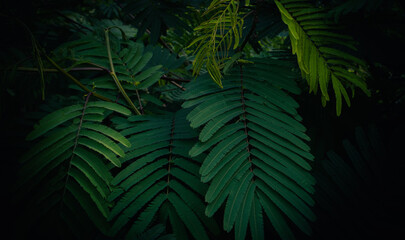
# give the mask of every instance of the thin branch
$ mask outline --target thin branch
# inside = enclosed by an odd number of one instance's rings
[[[105,29],[105,34],[107,49],[108,57],[111,69],[111,70],[110,74],[117,86],[119,90],[124,97],[128,103],[132,108],[135,112],[136,114],[141,115],[143,114],[136,108],[136,107],[132,101],[126,93],[124,88],[122,86],[116,74],[114,69],[114,65],[112,59],[110,44],[109,39],[109,28]]]
[[[160,37],[158,38],[158,42],[164,46],[164,47],[168,49],[170,53],[174,53],[174,52],[166,42]],[[150,35],[151,35],[151,31],[148,29],[146,29],[146,32]]]
[[[85,86],[79,81],[66,71],[53,61],[49,56],[45,55],[45,56],[50,63],[60,72],[75,83],[77,85],[84,90],[89,93],[91,93],[96,97],[102,100],[110,102],[114,102],[112,100],[108,98],[98,94],[93,91],[89,89]]]
[[[174,135],[175,123],[175,116],[173,116],[171,124],[171,130],[170,137],[169,150],[168,167],[167,183],[166,194],[170,193],[169,192],[169,187],[171,171],[172,158],[173,152],[172,154],[173,144]]]
[[[140,95],[137,88],[136,90],[135,88],[135,90],[137,97],[139,105],[140,110],[142,115],[144,114],[143,107],[141,100]]]
[[[66,176],[63,190],[61,203],[60,207],[62,208],[63,204],[63,200],[66,192],[66,186],[67,186],[70,174],[69,173],[71,169],[72,163],[72,161],[75,155],[75,151],[77,147],[81,129],[87,105],[89,101],[89,99],[92,94],[91,92],[89,93],[88,93],[84,104],[82,113],[78,127],[78,129],[76,135],[74,145],[72,151],[71,157],[70,158]]]
[[[174,81],[170,81],[170,83],[174,85],[184,91],[186,91],[186,88],[185,88]]]
[[[243,69],[241,64],[240,67],[240,75],[241,93],[241,100],[243,112],[244,131],[246,136],[246,141],[247,145],[246,149],[249,154],[248,159],[250,164],[252,161],[251,156],[251,144],[250,146],[248,131],[246,113],[246,108],[244,92],[243,81]],[[253,171],[252,164],[251,164],[250,169],[251,173]]]

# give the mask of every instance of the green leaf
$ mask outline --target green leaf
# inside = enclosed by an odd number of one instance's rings
[[[187,223],[186,226],[195,239],[201,240],[205,239],[209,239],[201,223],[197,217],[192,211],[177,194],[169,192],[171,193],[168,194],[168,198],[174,207],[180,218],[184,223]]]
[[[256,193],[253,197],[250,216],[249,219],[249,224],[252,237],[253,240],[264,240],[264,227],[263,218],[262,207],[258,197]]]
[[[276,4],[279,10],[282,15],[282,19],[289,29],[292,48],[292,53],[297,55],[298,64],[309,85],[309,91],[317,94],[318,85],[321,91],[321,100],[323,107],[330,98],[328,92],[328,84],[332,77],[334,78],[333,85],[336,101],[336,110],[337,116],[341,114],[342,103],[341,96],[342,94],[350,107],[350,100],[347,94],[345,87],[359,87],[366,95],[370,95],[365,79],[367,75],[367,63],[352,53],[357,51],[355,43],[351,37],[338,32],[339,28],[335,23],[327,19],[328,14],[326,9],[314,6],[312,1],[304,0],[296,4],[286,0],[277,0]]]
[[[118,132],[111,128],[106,126],[92,123],[87,123],[87,122],[82,124],[82,128],[90,129],[101,133],[104,135],[109,137],[123,144],[124,146],[129,147],[131,146],[130,142]]]
[[[232,191],[231,192],[228,198],[227,205],[226,203],[224,214],[224,230],[228,231],[228,232],[232,229],[237,216],[240,211],[240,207],[245,197],[246,193],[247,190],[250,185],[251,181],[253,177],[253,173],[249,170],[245,172],[245,173],[239,181],[238,187]],[[243,216],[243,218],[248,218],[248,216]]]
[[[78,143],[88,148],[101,154],[112,163],[116,166],[119,167],[121,166],[121,162],[120,161],[108,148],[101,144],[95,141],[91,140],[87,138],[79,138]]]
[[[81,105],[75,105],[67,107],[66,107],[51,113],[46,116],[39,121],[38,125],[36,125],[34,130],[27,136],[26,140],[33,140],[41,136],[50,130],[58,126],[63,123],[81,115],[83,106]]]
[[[135,222],[130,229],[126,237],[131,239],[135,236],[145,232],[148,226],[152,221],[155,215],[163,203],[163,202],[167,200],[167,195],[163,194],[159,194],[161,195],[156,196],[153,200],[147,207],[139,216]]]
[[[254,199],[255,189],[255,185],[253,181],[250,181],[249,184],[248,189],[247,189],[239,209],[240,209],[236,217],[235,222],[235,239],[237,240],[241,240],[245,239],[246,234],[248,225],[249,219],[253,212],[251,211]],[[252,236],[253,238],[253,233]]]

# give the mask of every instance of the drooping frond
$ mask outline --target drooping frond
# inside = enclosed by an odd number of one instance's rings
[[[221,78],[222,79],[221,69],[224,67],[224,63],[228,56],[230,50],[235,50],[239,45],[240,40],[242,37],[242,29],[244,21],[240,11],[239,1],[233,0],[213,0],[204,14],[211,17],[194,29],[200,34],[188,47],[196,45],[195,56],[193,63],[193,75],[198,75],[204,64],[206,65],[207,71],[213,80],[222,88]]]
[[[65,220],[73,230],[79,223],[76,218],[89,219],[100,231],[105,233],[108,228],[106,220],[109,214],[109,206],[106,198],[110,193],[110,183],[112,176],[108,169],[122,164],[120,158],[126,155],[122,146],[130,147],[129,141],[115,130],[103,124],[103,120],[113,111],[125,115],[130,115],[129,110],[115,103],[103,102],[88,102],[89,95],[84,105],[80,104],[69,106],[53,112],[42,118],[33,131],[27,136],[27,140],[39,140],[22,158],[19,182],[16,187],[20,201],[24,201],[33,212],[31,216],[45,217],[41,215],[55,214]],[[84,217],[76,212],[83,212]],[[80,235],[80,231],[75,233]],[[36,222],[35,218],[31,221]]]
[[[196,138],[196,134],[189,126],[185,118],[187,111],[181,110],[176,113],[156,116],[134,116],[125,121],[121,119],[116,120],[117,127],[122,129],[121,133],[128,138],[132,145],[125,157],[122,170],[115,176],[112,182],[116,189],[110,196],[108,200],[116,202],[108,218],[112,223],[111,235],[124,234],[130,238],[145,231],[156,219],[164,224],[169,217],[176,239],[190,239],[190,235],[197,239],[209,239],[207,232],[217,232],[218,230],[214,220],[207,218],[204,213],[204,202],[202,198],[206,191],[206,186],[199,181],[198,170],[201,163],[196,159],[190,159],[188,153]]]
[[[351,88],[354,97],[354,88],[359,88],[368,95],[370,94],[365,79],[367,75],[367,66],[365,62],[354,55],[352,52],[357,50],[353,39],[349,36],[341,34],[337,31],[337,26],[327,19],[327,11],[321,8],[315,7],[308,0],[299,0],[293,1],[287,0],[275,1],[281,13],[282,19],[288,26],[293,54],[297,54],[298,63],[303,76],[307,80],[309,87],[309,91],[316,93],[320,88],[322,103],[324,105],[330,100],[329,93],[329,86],[331,82],[336,101],[336,111],[337,115],[341,115],[342,101],[342,96],[349,107],[350,105],[350,99],[346,89]]]
[[[300,93],[295,83],[291,63],[270,58],[262,59],[249,59],[256,64],[244,66],[235,66],[229,75],[225,76],[223,89],[218,89],[206,74],[188,85],[183,97],[186,101],[182,106],[193,110],[186,116],[193,128],[201,128],[198,142],[190,151],[190,156],[195,157],[205,152],[208,153],[200,167],[201,180],[210,184],[205,197],[207,203],[206,216],[213,216],[222,205],[224,208],[223,227],[228,232],[235,228],[235,239],[244,239],[249,225],[253,239],[264,239],[263,220],[264,212],[275,229],[283,239],[292,239],[292,232],[288,222],[292,221],[297,227],[307,234],[311,234],[310,222],[316,218],[310,207],[314,204],[311,195],[314,191],[314,179],[309,172],[311,166],[308,162],[314,159],[306,142],[310,139],[305,133],[306,128],[300,123],[301,119],[297,112],[298,104],[287,92]]]

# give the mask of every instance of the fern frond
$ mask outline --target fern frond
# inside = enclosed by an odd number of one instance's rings
[[[210,16],[210,18],[202,23],[197,27],[193,29],[202,35],[196,38],[190,43],[188,47],[197,46],[195,52],[195,58],[193,62],[193,75],[198,75],[203,65],[205,65],[210,76],[220,87],[223,87],[221,82],[222,76],[221,70],[225,67],[224,63],[228,56],[231,49],[235,50],[239,45],[240,40],[242,37],[242,30],[244,19],[241,15],[239,5],[239,1],[231,0],[223,0],[219,1],[212,1],[204,14]]]
[[[159,81],[163,73],[161,64],[151,66],[150,61],[153,57],[153,53],[149,51],[145,51],[143,44],[125,40],[118,39],[109,34],[111,28],[106,29],[105,39],[101,39],[91,36],[87,36],[77,40],[64,44],[63,47],[67,49],[70,54],[68,57],[73,59],[76,64],[89,64],[105,70],[110,75],[103,75],[83,81],[88,87],[101,92],[112,99],[116,98],[116,88],[120,91],[129,105],[137,114],[141,114],[138,107],[143,109],[142,102],[142,95],[150,95],[148,89]],[[153,51],[158,54],[167,55],[167,53],[163,52]],[[154,63],[159,63],[155,59]],[[135,102],[139,105],[135,107]],[[137,101],[132,99],[137,98]]]
[[[326,10],[312,6],[310,1],[282,1],[276,0],[275,2],[281,13],[282,19],[289,29],[292,49],[292,53],[297,55],[298,63],[304,77],[307,81],[309,86],[309,92],[317,93],[319,87],[321,92],[322,104],[325,105],[330,100],[329,93],[329,87],[331,80],[336,100],[336,113],[339,117],[342,107],[342,95],[350,108],[350,100],[346,91],[347,88],[360,88],[365,94],[370,95],[366,82],[367,72],[367,66],[365,62],[352,54],[356,49],[354,40],[349,36],[336,33],[336,25],[327,19],[327,15]]]
[[[117,155],[124,156],[124,152],[116,142],[120,143],[125,146],[130,146],[128,140],[116,131],[100,122],[104,119],[113,111],[127,115],[131,114],[129,110],[115,103],[97,102],[87,102],[90,96],[89,94],[84,105],[79,104],[66,107],[49,114],[40,120],[33,131],[26,138],[32,140],[41,139],[22,157],[20,175],[20,180],[16,186],[20,197],[37,192],[39,198],[33,198],[34,205],[40,205],[55,202],[47,211],[55,211],[61,216],[68,216],[63,212],[70,208],[65,206],[67,194],[71,195],[83,208],[92,222],[104,233],[108,230],[106,219],[109,214],[109,206],[106,199],[110,192],[112,176],[109,170],[108,162],[120,167],[121,163]],[[57,187],[49,186],[45,188],[41,185],[48,182]],[[97,118],[91,118],[90,115],[97,115]]]
[[[188,152],[196,138],[196,134],[189,126],[186,117],[187,111],[181,110],[173,114],[168,114],[157,116],[135,116],[128,118],[127,123],[123,122],[117,126],[122,129],[121,133],[128,138],[133,147],[129,148],[124,159],[124,167],[113,179],[112,184],[118,189],[110,195],[109,200],[116,203],[110,214],[109,219],[113,224],[110,234],[116,236],[124,233],[129,239],[141,233],[149,227],[155,219],[165,221],[159,217],[159,212],[168,212],[168,216],[179,220],[175,224],[183,227],[173,226],[175,236],[180,238],[185,234],[196,239],[208,239],[209,232],[217,232],[218,228],[213,220],[207,218],[204,213],[205,206],[202,197],[206,191],[206,186],[199,181],[198,172],[200,163],[195,159],[190,159]],[[180,229],[187,229],[185,233]]]
[[[207,75],[202,76],[187,86],[192,91],[184,93],[185,102],[182,107],[192,108],[187,118],[193,128],[201,127],[200,141],[191,148],[190,154],[193,158],[204,152],[208,153],[201,166],[200,172],[202,181],[210,184],[205,197],[207,203],[206,216],[213,216],[221,206],[224,206],[223,227],[228,232],[235,228],[235,237],[244,240],[249,223],[253,239],[263,239],[263,220],[260,216],[263,208],[283,240],[292,234],[288,227],[288,234],[284,234],[284,230],[278,226],[280,221],[284,223],[291,221],[307,234],[311,233],[309,222],[314,221],[315,217],[310,207],[314,204],[311,195],[314,191],[313,187],[315,180],[309,173],[311,166],[308,162],[313,160],[306,142],[309,138],[305,133],[305,127],[300,123],[301,119],[297,112],[298,104],[286,92],[298,92],[293,79],[292,65],[286,63],[278,64],[272,59],[253,59],[254,65],[236,66],[225,78],[223,89],[219,90]],[[254,214],[259,218],[248,218]],[[276,211],[277,217],[271,214]],[[289,69],[290,75],[285,74]],[[276,75],[281,72],[281,76]]]
[[[145,67],[153,56],[152,52],[144,52],[144,47],[142,44],[128,41],[121,41],[117,47],[111,46],[111,57],[114,65],[114,69],[117,74],[118,79],[133,84],[141,84],[138,89],[143,89],[148,87],[159,80],[162,73],[160,71],[161,65],[152,66],[147,69]],[[69,43],[65,45],[72,53],[73,58],[81,62],[95,64],[106,69],[110,69],[110,63],[108,57],[107,49],[103,41],[93,37],[87,37]]]

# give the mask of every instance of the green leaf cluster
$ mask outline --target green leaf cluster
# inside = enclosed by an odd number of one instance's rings
[[[317,92],[319,87],[321,94],[322,104],[324,105],[330,100],[329,93],[329,86],[331,82],[336,102],[336,114],[340,116],[342,108],[342,96],[349,107],[351,105],[349,96],[346,89],[351,87],[353,97],[355,87],[360,88],[365,94],[371,95],[366,83],[367,69],[367,64],[350,52],[357,50],[354,40],[349,36],[339,33],[337,27],[334,23],[327,19],[327,12],[325,9],[313,6],[310,1],[302,0],[293,1],[289,0],[281,1],[276,0],[275,2],[281,13],[282,19],[288,27],[291,41],[292,53],[297,55],[297,60],[303,76],[306,79],[309,86],[309,92]]]
[[[187,116],[192,128],[200,128],[199,141],[190,151],[190,156],[194,157],[207,152],[200,169],[201,181],[210,184],[204,199],[208,204],[205,212],[207,216],[213,216],[219,208],[224,207],[223,220],[223,227],[225,231],[235,230],[235,239],[244,239],[249,225],[253,239],[263,239],[264,233],[263,224],[264,216],[267,216],[277,233],[284,239],[294,239],[290,226],[290,221],[307,234],[311,234],[310,222],[316,220],[311,208],[315,203],[311,196],[314,190],[315,179],[310,175],[311,165],[308,163],[314,159],[306,142],[310,139],[305,133],[306,128],[300,123],[301,119],[296,110],[299,104],[286,92],[297,92],[297,87],[290,72],[289,64],[271,59],[251,59],[255,64],[251,66],[236,66],[230,74],[225,77],[223,89],[218,89],[207,76],[199,78],[196,82],[190,84],[186,87],[197,90],[185,92],[183,107],[193,109]]]
[[[398,110],[403,104],[402,75],[380,57],[364,50],[385,35],[404,37],[393,28],[387,28],[378,39],[347,31],[338,19],[363,21],[352,26],[355,30],[374,30],[362,20],[377,13],[368,11],[368,7],[387,6],[379,1],[344,1],[277,0],[273,1],[199,0],[152,0],[95,2],[91,7],[85,3],[61,9],[63,3],[54,3],[55,9],[33,4],[38,17],[50,15],[38,24],[29,24],[31,44],[22,45],[22,38],[15,42],[20,48],[14,51],[1,50],[1,65],[13,69],[2,82],[0,113],[12,110],[3,123],[8,143],[18,138],[18,147],[22,149],[12,201],[16,210],[18,238],[33,237],[67,239],[264,239],[339,238],[360,225],[358,238],[373,235],[386,212],[376,210],[378,204],[390,205],[386,197],[393,188],[396,195],[401,186],[391,176],[392,168],[382,175],[383,160],[392,151],[382,152],[375,129],[356,129],[354,140],[343,140],[343,147],[335,145],[355,123],[368,121],[370,116],[379,115],[378,121],[394,132],[394,124],[403,122]],[[331,100],[336,102],[336,109],[318,107],[319,101],[301,92],[320,93],[323,106]],[[391,84],[396,87],[381,86],[371,75]],[[342,116],[343,101],[354,106]],[[365,93],[356,95],[359,99],[353,104],[354,93],[358,88]],[[372,101],[360,99],[374,92]],[[363,10],[362,18],[350,13]],[[4,63],[16,60],[15,67]],[[329,148],[337,148],[322,155]],[[391,94],[381,93],[389,89]]]
[[[189,47],[196,45],[195,49],[195,58],[193,62],[193,75],[198,75],[205,64],[207,71],[216,84],[217,83],[222,88],[222,75],[221,70],[224,66],[225,61],[228,57],[230,51],[238,48],[242,35],[242,29],[244,22],[240,9],[240,5],[239,1],[231,0],[213,0],[203,15],[209,15],[209,19],[203,22],[197,27],[194,30],[201,34],[189,44]]]
[[[121,132],[132,144],[123,160],[125,167],[112,179],[112,185],[117,189],[110,194],[109,201],[115,202],[109,218],[112,223],[110,235],[125,234],[126,238],[131,239],[135,236],[144,232],[155,218],[162,223],[169,221],[176,239],[190,239],[190,235],[195,239],[209,239],[207,232],[218,233],[219,229],[215,222],[204,214],[205,205],[202,198],[207,189],[206,185],[200,182],[198,173],[200,162],[189,157],[188,152],[191,147],[191,143],[195,141],[196,133],[190,128],[186,119],[186,110],[180,110],[173,114],[169,113],[157,116],[133,116],[124,121],[120,121],[117,127]]]
[[[77,217],[88,219],[102,232],[106,233],[108,226],[106,220],[109,214],[109,205],[107,198],[111,191],[111,184],[112,176],[109,169],[114,166],[121,166],[121,158],[125,156],[124,148],[129,147],[130,143],[123,135],[102,122],[112,111],[127,116],[131,114],[128,109],[117,104],[99,101],[86,102],[85,105],[79,104],[66,107],[53,112],[45,116],[28,136],[27,140],[39,140],[21,159],[20,179],[15,187],[21,199],[26,198],[32,194],[36,200],[31,207],[34,213],[39,210],[38,216],[60,210],[60,217],[70,224],[76,225]],[[68,211],[73,211],[78,207],[83,210],[84,216],[74,215]]]

